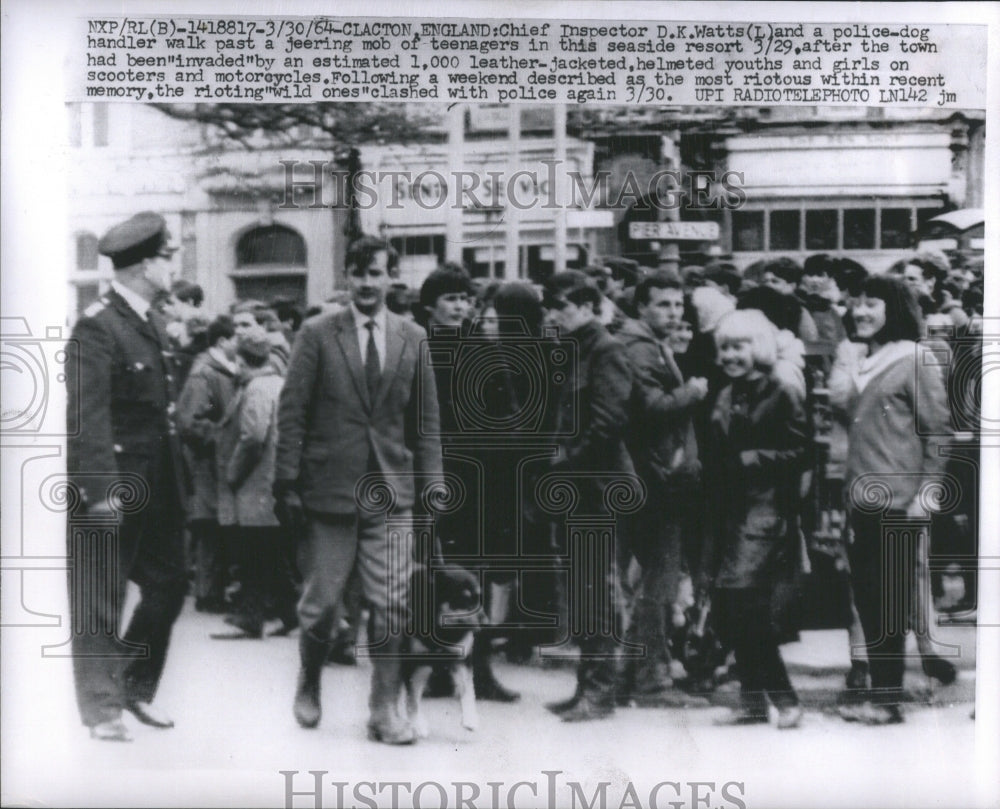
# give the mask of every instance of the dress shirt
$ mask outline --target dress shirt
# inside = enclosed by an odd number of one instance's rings
[[[150,307],[150,302],[137,293],[115,280],[112,280],[110,284],[111,288],[122,297],[135,312],[144,320],[148,320],[148,314]]]

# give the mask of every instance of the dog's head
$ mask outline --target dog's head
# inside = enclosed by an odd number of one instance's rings
[[[438,603],[437,620],[440,628],[446,630],[459,630],[474,631],[488,624],[488,619],[482,606],[479,594],[473,592],[471,588],[463,586],[452,586],[440,594],[441,599]]]

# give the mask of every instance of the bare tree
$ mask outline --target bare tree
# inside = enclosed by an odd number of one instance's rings
[[[253,150],[286,146],[329,148],[334,162],[346,172],[347,205],[349,213],[346,229],[349,238],[359,234],[360,228],[353,192],[353,178],[361,168],[359,147],[366,144],[396,143],[401,144],[439,140],[443,137],[438,111],[425,106],[394,103],[368,103],[330,102],[302,104],[152,104],[162,113],[174,119],[198,123],[204,126],[209,148],[225,149],[235,147]]]

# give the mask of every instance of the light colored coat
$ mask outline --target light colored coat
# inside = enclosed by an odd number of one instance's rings
[[[218,478],[219,482],[218,517],[220,525],[235,525],[261,527],[277,526],[272,492],[277,442],[277,406],[283,380],[269,363],[252,374],[248,381],[237,393],[220,425],[217,447]]]

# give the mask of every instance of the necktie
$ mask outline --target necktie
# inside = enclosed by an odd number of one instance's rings
[[[380,379],[381,371],[374,335],[375,321],[369,320],[364,324],[368,331],[368,336],[365,360],[365,374],[370,399],[373,403]]]

